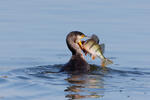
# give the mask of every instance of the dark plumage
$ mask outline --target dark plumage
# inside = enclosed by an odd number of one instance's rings
[[[84,36],[84,34],[78,31],[73,31],[69,33],[66,38],[66,42],[68,47],[72,53],[72,56],[68,63],[64,65],[64,67],[60,70],[63,71],[71,72],[75,73],[84,72],[88,72],[90,70],[90,66],[85,60],[83,57],[81,48],[79,47],[78,42],[82,39],[80,38],[84,38],[81,36]]]

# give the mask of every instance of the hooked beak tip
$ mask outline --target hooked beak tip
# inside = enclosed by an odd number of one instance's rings
[[[85,35],[84,38],[89,38],[89,36]]]

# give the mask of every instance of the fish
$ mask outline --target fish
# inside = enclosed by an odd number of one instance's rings
[[[99,39],[96,35],[92,35],[91,38],[87,39],[86,41],[82,41],[82,46],[81,44],[82,49],[85,54],[85,55],[90,54],[90,55],[93,60],[97,57],[101,59],[102,60],[101,65],[103,67],[107,66],[105,65],[113,64],[113,61],[110,60],[104,56],[105,46],[105,44],[101,43],[103,44],[99,44]]]

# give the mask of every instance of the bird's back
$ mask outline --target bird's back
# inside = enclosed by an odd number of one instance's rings
[[[84,72],[89,72],[90,68],[90,65],[79,55],[73,55],[68,63],[64,65],[64,66],[61,71],[71,72],[76,73],[84,73],[82,72],[86,73]]]

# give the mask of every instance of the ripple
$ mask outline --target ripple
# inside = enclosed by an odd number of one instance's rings
[[[17,92],[15,93],[10,95],[11,97],[9,98],[15,98],[16,94],[22,92],[26,94],[26,98],[31,98],[38,97],[38,95],[43,95],[48,96],[49,94],[54,95],[61,94],[62,96],[65,92],[65,98],[72,99],[94,98],[101,98],[105,96],[105,93],[115,92],[119,92],[118,91],[122,93],[130,90],[131,91],[135,92],[136,91],[144,91],[147,93],[150,83],[145,83],[141,80],[149,80],[150,73],[146,72],[141,69],[137,68],[134,68],[126,70],[122,70],[111,68],[105,68],[105,69],[99,66],[95,65],[91,65],[91,72],[85,74],[81,74],[81,73],[77,75],[64,73],[63,72],[59,72],[63,65],[64,64],[61,64],[57,65],[49,65],[32,67],[20,69],[13,70],[5,74],[1,75],[0,82],[4,83],[6,84],[1,85],[0,89],[5,89],[4,93],[14,90]],[[33,93],[31,94],[27,93],[27,91],[32,91]],[[134,87],[133,84],[137,84]],[[34,95],[35,96],[30,96],[30,95]]]

